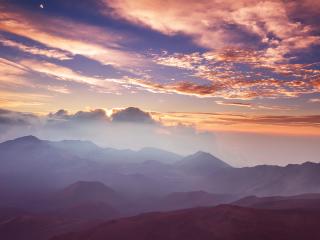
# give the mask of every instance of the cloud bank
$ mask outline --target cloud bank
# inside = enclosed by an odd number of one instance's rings
[[[58,140],[70,139],[85,140],[90,140],[102,146],[123,149],[140,149],[144,147],[156,147],[183,154],[190,154],[199,150],[207,151],[222,158],[235,165],[251,165],[265,163],[282,164],[308,161],[316,161],[315,157],[319,151],[316,143],[320,140],[319,130],[320,126],[320,116],[316,115],[296,116],[249,116],[232,114],[212,113],[171,112],[167,113],[153,112],[146,112],[138,108],[131,107],[122,109],[114,109],[111,114],[107,114],[105,110],[101,109],[71,113],[63,109],[45,116],[0,109],[0,140],[6,140],[26,135],[35,135],[43,139]],[[264,133],[262,128],[267,126],[274,129],[283,129],[287,130],[291,128],[305,130],[307,125],[310,129],[309,135],[288,135],[281,131],[276,134]],[[289,151],[297,151],[294,155]],[[242,132],[236,130],[240,128]],[[274,142],[278,144],[270,144]]]

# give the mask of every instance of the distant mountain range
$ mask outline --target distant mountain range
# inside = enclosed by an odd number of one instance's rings
[[[288,165],[284,167],[263,165],[252,167],[235,168],[210,154],[201,151],[185,157],[162,150],[151,148],[146,148],[139,151],[125,150],[120,150],[109,148],[102,148],[88,141],[68,140],[56,142],[41,140],[33,136],[27,136],[5,142],[0,144],[0,197],[7,202],[14,203],[13,198],[17,199],[17,195],[26,197],[30,193],[49,193],[78,181],[99,181],[123,194],[138,198],[142,196],[164,196],[173,192],[205,191],[210,193],[242,196],[253,195],[263,196],[274,195],[292,195],[312,192],[320,194],[320,164],[307,162],[299,165]]]

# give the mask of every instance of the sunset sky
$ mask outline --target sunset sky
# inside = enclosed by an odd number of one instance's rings
[[[309,154],[306,160],[313,160],[318,151],[316,146],[320,136],[320,1],[310,0],[285,1],[233,0],[190,1],[184,0],[73,0],[0,0],[0,121],[15,121],[14,126],[26,120],[26,116],[44,120],[57,115],[58,110],[63,109],[63,115],[70,119],[78,113],[96,114],[101,113],[106,120],[112,119],[114,114],[128,107],[136,107],[145,112],[158,127],[157,131],[165,135],[183,127],[200,134],[225,134],[241,141],[249,148],[258,136],[260,142],[276,142],[280,139],[296,139],[295,143],[310,143],[305,150]],[[295,144],[282,147],[288,153]],[[220,156],[233,158],[220,149]],[[13,134],[2,134],[1,139],[5,139]],[[245,155],[239,164],[250,160]]]

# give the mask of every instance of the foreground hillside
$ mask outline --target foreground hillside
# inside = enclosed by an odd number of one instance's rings
[[[286,210],[266,210],[246,208],[228,205],[222,205],[212,208],[199,208],[163,213],[155,213],[145,214],[129,218],[110,221],[88,230],[77,233],[70,233],[52,238],[52,240],[103,240],[107,239],[118,240],[133,240],[137,239],[142,240],[178,240],[182,239],[187,240],[272,240],[278,239],[285,240],[320,239],[320,230],[318,226],[320,215],[320,211]]]

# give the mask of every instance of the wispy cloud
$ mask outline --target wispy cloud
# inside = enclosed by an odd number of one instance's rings
[[[310,101],[308,102],[316,103],[320,103],[320,98],[313,98],[308,100]]]
[[[0,73],[1,73],[0,77],[0,81],[3,87],[5,85],[11,85],[9,86],[16,85],[22,85],[26,84],[26,82],[23,77],[26,72],[27,72],[27,68],[19,64],[13,62],[9,60],[2,58],[0,58]]]
[[[242,132],[268,133],[273,134],[286,134],[319,135],[320,133],[319,127],[320,127],[320,115],[273,115],[241,114],[204,112],[169,112],[165,113],[157,112],[151,114],[153,114],[155,119],[159,119],[163,124],[171,126],[174,125],[183,125],[190,126],[203,131],[219,131]]]
[[[0,44],[2,44],[4,46],[15,48],[16,48],[24,52],[29,53],[35,55],[39,55],[44,56],[49,58],[53,58],[61,60],[68,60],[72,59],[72,57],[70,53],[63,51],[55,49],[43,49],[38,47],[25,45],[25,44],[14,41],[0,37]]]
[[[0,105],[2,108],[6,108],[13,109],[22,107],[26,108],[28,107],[39,106],[47,104],[51,97],[50,95],[33,93],[29,93],[25,92],[25,93],[10,91],[4,90],[0,90]]]
[[[111,84],[116,81],[118,81],[117,80],[86,76],[73,70],[69,68],[65,67],[59,65],[44,61],[30,60],[23,60],[19,63],[24,66],[30,70],[50,76],[58,80],[70,81],[75,82],[86,84],[90,86],[97,86],[111,89],[115,85]]]
[[[19,9],[19,11],[10,11],[10,8],[6,8],[2,5],[1,9],[0,20],[0,30],[18,35],[32,40],[42,44],[47,47],[56,49],[58,51],[66,53],[70,55],[81,55],[106,65],[113,65],[118,67],[123,66],[131,66],[139,63],[143,59],[137,54],[128,52],[121,49],[119,42],[123,39],[122,37],[108,32],[104,29],[82,23],[75,22],[69,19],[59,18],[52,18],[36,13],[32,13],[25,10]],[[18,45],[11,42],[10,45],[14,45],[21,50],[32,52],[38,54],[50,54],[50,53],[29,48],[25,48],[25,46]]]

